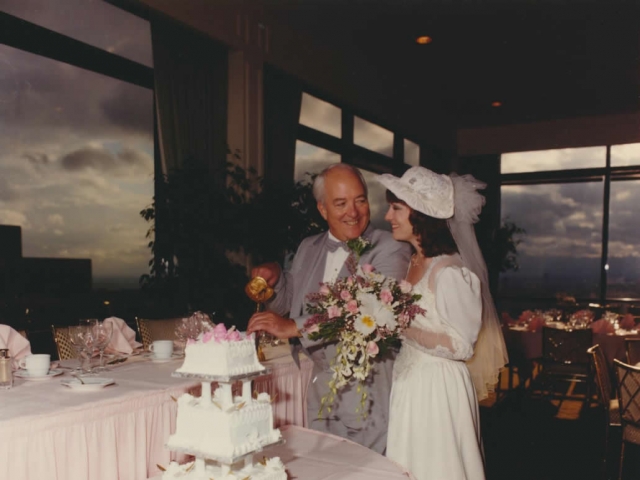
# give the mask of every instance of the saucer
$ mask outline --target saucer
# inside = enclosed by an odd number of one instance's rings
[[[28,370],[19,370],[13,373],[15,377],[31,381],[41,381],[48,380],[63,373],[63,370],[57,369],[50,369],[46,375],[40,375],[34,376],[29,374]]]
[[[149,352],[143,355],[148,359],[150,360],[154,363],[164,363],[179,359],[184,357],[184,355],[179,353],[174,353],[168,358],[157,358],[153,353]]]
[[[61,384],[74,390],[79,391],[97,391],[107,386],[115,383],[114,379],[103,377],[82,377],[82,382],[77,378],[74,377],[61,380]]]

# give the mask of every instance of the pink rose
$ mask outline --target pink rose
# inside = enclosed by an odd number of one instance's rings
[[[376,342],[374,341],[369,341],[366,348],[367,352],[370,357],[375,357],[379,352],[379,348]]]
[[[214,336],[214,334],[212,330],[205,332],[202,337],[202,342],[204,343],[208,343]]]
[[[319,293],[326,296],[330,294],[331,292],[329,288],[326,284],[322,284],[319,290]]]
[[[227,333],[227,329],[223,323],[219,323],[214,327],[213,332],[214,337],[215,341],[221,341],[225,339]]]
[[[374,269],[373,265],[369,264],[365,264],[361,266],[364,273],[368,274],[372,273],[375,269]]]
[[[353,277],[351,276],[350,275],[347,279],[347,285],[349,286],[353,286],[355,281]]]
[[[191,338],[189,338],[186,343],[187,345],[191,345],[196,343],[196,341]]]
[[[359,311],[358,304],[356,300],[352,299],[353,300],[348,301],[346,305],[345,306],[346,310],[353,314],[357,313]]]
[[[236,330],[235,330],[228,332],[226,338],[229,341],[240,341],[241,339],[240,333]]]
[[[340,317],[342,314],[342,309],[335,305],[331,305],[327,310],[327,314],[329,319]]]
[[[393,295],[389,288],[383,288],[380,292],[380,300],[385,304],[389,304],[393,302]]]
[[[340,298],[345,301],[351,300],[352,298],[352,297],[351,293],[347,290],[342,290],[340,293]]]
[[[399,287],[402,293],[405,294],[409,293],[412,291],[412,287],[411,283],[405,280],[403,280],[399,283]]]

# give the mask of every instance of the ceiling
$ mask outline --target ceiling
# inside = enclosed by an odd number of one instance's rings
[[[379,75],[377,79],[361,78],[361,82],[384,81],[387,95],[396,96],[398,103],[445,113],[459,127],[496,125],[589,115],[636,112],[640,110],[640,1],[496,0],[475,1],[469,0],[300,0],[296,1],[266,0],[265,7],[296,27],[304,30],[323,46],[341,50],[344,58],[363,58]],[[429,35],[434,39],[429,45],[417,45],[414,40],[418,35]],[[501,101],[502,107],[491,107],[493,101]]]

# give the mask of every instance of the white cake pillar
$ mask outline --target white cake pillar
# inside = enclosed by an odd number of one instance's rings
[[[211,382],[202,382],[201,385],[202,385],[201,390],[201,402],[207,403],[211,403]]]
[[[250,401],[252,397],[252,393],[251,389],[252,385],[252,380],[250,379],[246,379],[242,381],[242,400],[246,402]]]
[[[195,460],[195,464],[194,473],[198,476],[202,476],[202,477],[206,474],[205,465],[205,459],[202,457],[196,457]]]

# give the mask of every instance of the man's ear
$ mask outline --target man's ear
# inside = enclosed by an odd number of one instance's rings
[[[321,202],[317,202],[317,206],[318,210],[323,218],[326,220],[327,220],[327,212],[325,207],[323,203]]]

